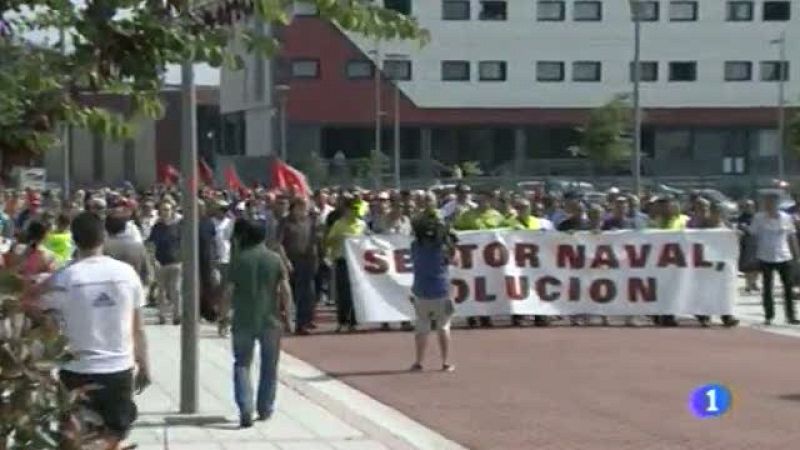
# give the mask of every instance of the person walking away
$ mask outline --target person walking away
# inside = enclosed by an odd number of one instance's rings
[[[167,316],[171,311],[173,325],[179,325],[181,320],[182,286],[182,266],[180,258],[181,232],[181,222],[176,216],[173,203],[164,199],[159,206],[159,220],[152,228],[148,242],[154,248],[155,258],[159,265],[157,272],[158,285],[160,290],[159,309],[159,324],[165,324]]]
[[[336,331],[340,332],[346,325],[350,331],[354,331],[357,324],[355,314],[350,283],[345,255],[344,243],[347,237],[364,235],[366,231],[366,224],[360,217],[359,203],[354,199],[350,199],[343,212],[343,216],[329,230],[325,239],[325,248],[330,260],[334,262],[334,272],[336,295],[336,303],[338,327]]]
[[[309,335],[311,330],[316,305],[315,282],[316,271],[319,265],[319,257],[317,235],[317,228],[314,218],[309,214],[307,200],[300,198],[294,198],[291,204],[289,214],[280,224],[278,232],[278,239],[280,252],[287,266],[295,304],[295,333],[299,335]]]
[[[695,214],[690,221],[690,228],[699,229],[727,229],[723,219],[720,205],[715,202],[713,203],[704,198],[698,198],[695,203]],[[732,315],[723,315],[721,318],[724,326],[729,328],[738,325],[739,321]],[[698,321],[702,327],[709,327],[711,323],[711,317],[706,315],[695,315]]]
[[[755,214],[749,231],[756,239],[756,257],[760,261],[763,280],[762,299],[765,315],[765,324],[770,326],[774,318],[774,310],[773,287],[774,273],[777,272],[781,280],[784,291],[786,319],[788,324],[795,325],[800,323],[796,318],[793,297],[792,264],[798,257],[798,247],[795,224],[790,215],[778,209],[778,192],[767,192],[762,198],[763,210]]]
[[[455,308],[451,293],[449,275],[449,267],[456,255],[455,248],[456,239],[437,215],[435,210],[427,210],[414,221],[414,240],[411,247],[411,255],[414,269],[412,290],[415,315],[415,361],[410,371],[422,371],[428,339],[433,328],[437,332],[443,371],[452,372],[456,367],[449,362],[451,340],[450,325]]]
[[[113,449],[126,437],[138,413],[133,398],[134,391],[141,393],[150,383],[149,361],[141,309],[145,302],[144,291],[139,276],[130,265],[102,254],[105,235],[103,220],[88,211],[77,216],[72,223],[71,230],[77,249],[77,259],[46,281],[43,287],[44,294],[32,306],[37,310],[54,312],[75,358],[61,365],[59,376],[62,383],[71,391],[82,390],[85,397],[80,401],[102,418],[106,440]]]
[[[105,229],[107,233],[107,237],[104,246],[104,255],[129,264],[137,273],[146,293],[153,280],[153,268],[151,264],[150,257],[143,242],[137,242],[129,238],[126,232],[127,219],[111,214],[105,220]]]
[[[232,315],[233,379],[236,404],[239,410],[241,428],[252,427],[254,412],[258,414],[258,421],[268,420],[274,412],[277,383],[277,370],[280,352],[280,342],[283,328],[288,328],[287,310],[291,299],[291,290],[286,269],[279,255],[265,246],[266,230],[262,224],[247,220],[237,224],[238,248],[232,257],[229,276],[232,292]],[[258,389],[253,406],[253,392],[250,374],[256,342],[259,346],[260,358]]]
[[[63,213],[57,217],[54,229],[48,233],[44,241],[44,247],[48,249],[56,258],[56,263],[59,267],[64,265],[72,258],[74,250],[71,234],[69,229],[71,221],[70,217]]]

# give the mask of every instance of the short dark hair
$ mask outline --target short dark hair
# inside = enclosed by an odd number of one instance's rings
[[[242,248],[249,248],[264,243],[266,239],[266,227],[260,222],[252,220],[244,220],[240,225],[240,241]]]
[[[31,220],[28,224],[25,230],[25,236],[28,243],[38,243],[42,241],[45,237],[47,235],[48,227],[44,222],[37,220]]]
[[[85,250],[95,249],[103,244],[105,239],[105,230],[104,221],[96,214],[89,212],[85,212],[80,214],[72,221],[71,228],[72,237],[78,249]]]

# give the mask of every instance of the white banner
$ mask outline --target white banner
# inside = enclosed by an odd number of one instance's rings
[[[604,315],[718,315],[731,313],[736,292],[738,247],[736,232],[727,230],[690,230],[681,232],[657,231],[625,231],[601,233],[574,233],[515,231],[476,232],[460,233],[458,247],[459,265],[450,268],[451,282],[458,316],[599,314]],[[413,272],[410,254],[411,237],[382,235],[347,239],[346,255],[357,318],[360,322],[387,322],[413,320],[414,314],[410,301]]]

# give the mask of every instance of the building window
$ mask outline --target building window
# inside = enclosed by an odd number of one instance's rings
[[[442,16],[443,20],[470,20],[470,2],[465,0],[444,0],[443,3]]]
[[[490,21],[503,21],[507,20],[507,1],[487,0],[483,0],[481,3],[481,10],[479,16],[479,20]]]
[[[300,59],[291,61],[291,74],[292,78],[311,79],[319,78],[319,60],[313,59]]]
[[[598,1],[575,1],[573,9],[573,19],[576,21],[598,21],[602,20],[602,3]]]
[[[789,77],[789,65],[788,61],[765,61],[760,63],[761,79],[763,81],[788,81]]]
[[[565,21],[565,4],[563,1],[541,0],[537,4],[537,17],[538,21]]]
[[[544,61],[538,61],[536,67],[536,71],[537,81],[544,82],[559,82],[564,80],[564,62]]]
[[[727,61],[724,66],[724,77],[725,81],[750,81],[752,78],[752,63],[747,61]]]
[[[572,70],[572,80],[578,82],[597,82],[601,81],[601,73],[602,71],[600,62],[584,61],[578,61],[573,63]]]
[[[412,63],[408,60],[385,60],[383,68],[384,72],[389,79],[400,81],[410,81],[412,78]]]
[[[669,62],[669,81],[676,82],[687,82],[696,81],[697,75],[697,62]]]
[[[410,15],[412,10],[411,5],[411,0],[384,0],[384,7],[387,9],[393,10],[401,14]]]
[[[640,82],[654,82],[658,81],[658,62],[650,61],[640,61]],[[631,82],[635,82],[635,75],[634,70],[636,65],[632,62],[630,65],[630,76]]]
[[[479,64],[479,81],[505,81],[507,77],[507,63],[503,61],[481,61]]]
[[[729,1],[727,4],[727,21],[737,22],[742,21],[753,21],[753,15],[754,5],[752,1]]]
[[[696,1],[671,1],[669,7],[670,21],[696,21],[698,17],[698,5]]]
[[[470,63],[467,61],[442,61],[442,81],[470,81]]]
[[[765,1],[763,5],[763,21],[789,21],[791,17],[791,6],[789,1]]]
[[[652,22],[659,21],[660,13],[659,2],[655,1],[639,1],[633,3],[634,7],[634,13],[631,17],[635,18],[638,13],[639,20],[643,22]]]
[[[346,69],[346,77],[349,79],[371,79],[374,75],[372,61],[366,60],[352,60],[347,62]]]

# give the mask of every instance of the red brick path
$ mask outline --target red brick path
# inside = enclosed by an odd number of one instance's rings
[[[624,450],[663,449],[734,450],[800,449],[800,340],[743,329],[728,330],[685,327],[677,329],[574,328],[555,327],[546,329],[455,330],[455,374],[444,374],[432,371],[438,367],[436,347],[430,348],[428,373],[411,374],[404,371],[413,360],[412,334],[399,332],[340,335],[331,334],[285,339],[285,348],[289,352],[471,449],[605,449]],[[722,419],[700,421],[688,413],[688,396],[693,387],[712,382],[720,382],[734,390],[735,404],[733,411]]]

